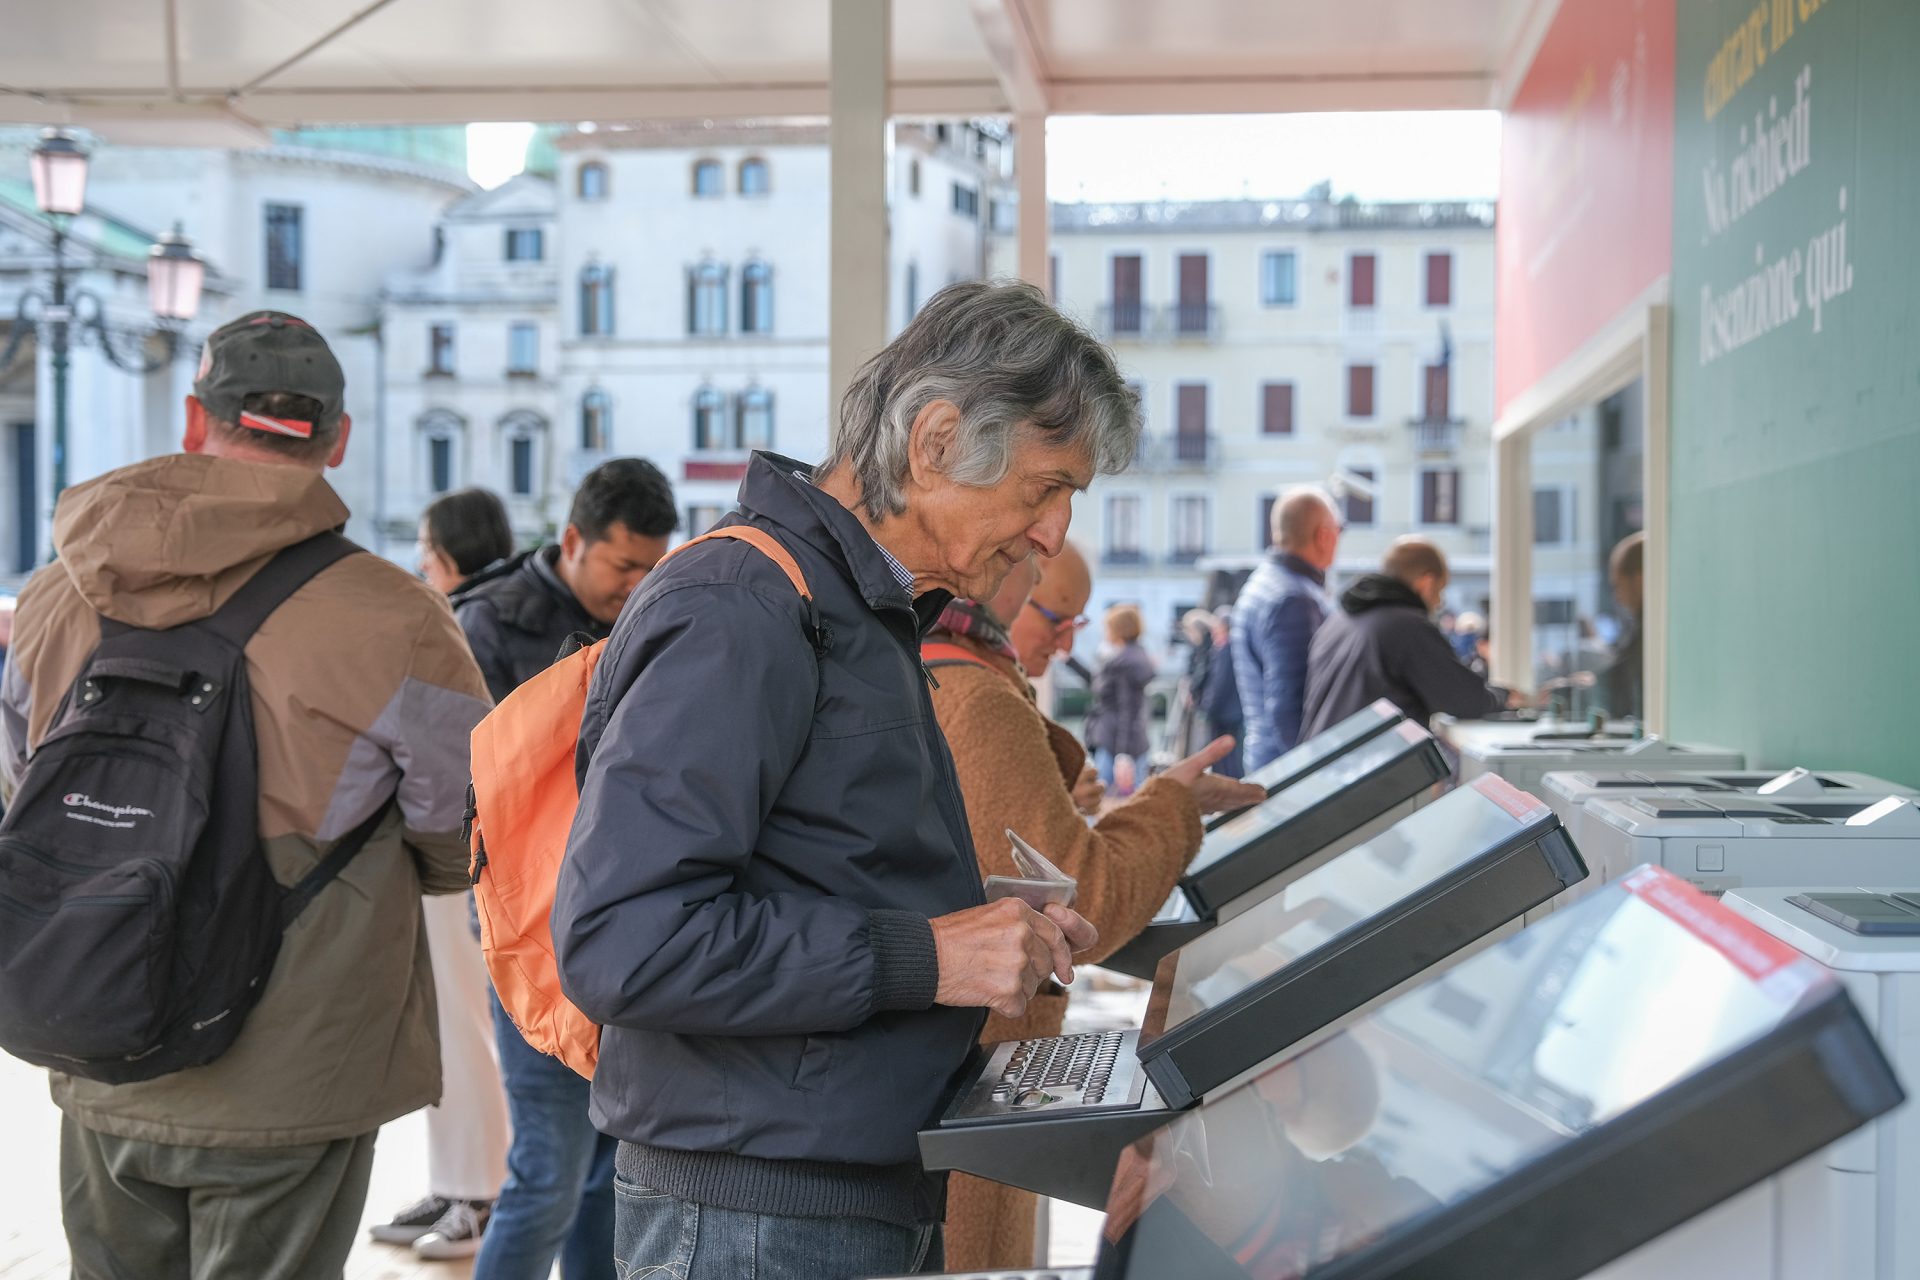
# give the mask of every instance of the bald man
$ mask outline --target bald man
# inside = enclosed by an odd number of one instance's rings
[[[1293,747],[1300,740],[1309,647],[1332,608],[1325,577],[1335,558],[1342,525],[1328,493],[1316,486],[1303,486],[1288,490],[1272,508],[1269,557],[1252,573],[1235,604],[1231,629],[1232,660],[1245,722],[1245,768],[1256,770]]]
[[[1029,679],[1038,680],[1045,672],[1054,656],[1071,653],[1077,633],[1085,624],[1084,613],[1091,595],[1090,571],[1084,556],[1071,541],[1065,543],[1059,555],[1038,558],[1039,580],[1023,606],[1015,611],[1009,629],[1012,646]]]
[[[1433,620],[1451,575],[1444,554],[1432,543],[1416,537],[1401,537],[1390,546],[1379,573],[1363,575],[1341,596],[1340,607],[1316,636],[1310,654],[1302,732],[1310,737],[1385,697],[1423,728],[1441,711],[1462,718],[1480,718],[1508,705],[1505,692],[1489,686],[1460,660]]]

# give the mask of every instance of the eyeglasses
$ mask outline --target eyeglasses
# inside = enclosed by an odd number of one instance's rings
[[[1072,630],[1077,631],[1086,627],[1091,619],[1085,614],[1068,617],[1057,613],[1030,599],[1025,604],[1038,612],[1057,630]]]

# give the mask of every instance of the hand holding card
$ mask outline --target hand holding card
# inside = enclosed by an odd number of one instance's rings
[[[1017,897],[1038,912],[1050,903],[1071,907],[1077,892],[1077,881],[1065,874],[1011,829],[1004,832],[1010,841],[1012,859],[1020,875],[1016,877],[993,875],[986,878],[984,887],[989,902],[1006,897]]]

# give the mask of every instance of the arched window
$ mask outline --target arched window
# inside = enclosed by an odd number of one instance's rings
[[[773,272],[770,265],[759,261],[751,261],[743,267],[741,299],[742,307],[741,332],[748,334],[770,334],[773,330]]]
[[[726,334],[728,327],[727,304],[727,289],[728,269],[723,265],[709,261],[688,270],[688,334],[698,336],[714,336]]]
[[[692,169],[692,194],[699,198],[716,198],[724,195],[724,180],[722,164],[717,160],[704,159],[695,162]]]
[[[609,187],[607,166],[601,161],[588,161],[580,166],[577,177],[577,195],[583,201],[600,201],[607,198]]]
[[[580,273],[580,332],[583,337],[598,336],[611,336],[614,332],[614,271],[612,267],[590,262]]]
[[[702,387],[696,394],[693,401],[693,447],[696,452],[711,452],[737,447],[731,439],[728,430],[725,396],[711,387]]]
[[[738,402],[738,425],[739,447],[745,449],[764,449],[772,447],[774,438],[774,409],[772,392],[754,386],[740,395]]]
[[[741,161],[738,173],[738,191],[743,196],[764,196],[770,193],[770,173],[768,164],[763,158],[751,157]]]
[[[586,452],[610,452],[612,437],[612,410],[610,397],[602,390],[594,388],[582,396],[580,420],[580,449]]]
[[[465,420],[448,410],[438,409],[426,412],[416,423],[420,441],[419,457],[425,492],[436,495],[449,492],[460,485],[463,461],[462,448],[465,432]]]
[[[546,420],[538,414],[527,410],[515,410],[500,419],[499,430],[505,453],[504,459],[508,492],[515,497],[530,497],[539,492],[544,480],[543,469],[544,450],[542,444],[546,435]]]

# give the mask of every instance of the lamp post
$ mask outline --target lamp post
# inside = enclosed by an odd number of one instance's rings
[[[179,355],[181,329],[197,312],[206,269],[178,227],[154,245],[148,259],[149,302],[158,325],[148,332],[110,327],[102,300],[88,290],[71,288],[64,252],[68,222],[84,211],[89,156],[77,139],[63,130],[48,129],[29,157],[35,203],[52,225],[52,271],[46,294],[30,288],[22,294],[6,347],[0,350],[0,368],[8,367],[27,334],[43,334],[49,346],[54,401],[52,490],[55,503],[67,484],[68,380],[71,348],[75,341],[94,341],[113,366],[141,376],[165,366]],[[164,347],[153,359],[140,352],[123,356],[115,344],[125,340],[141,346],[156,332]]]

